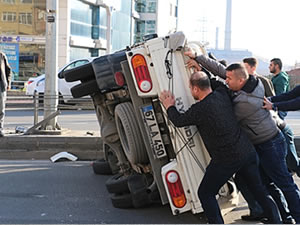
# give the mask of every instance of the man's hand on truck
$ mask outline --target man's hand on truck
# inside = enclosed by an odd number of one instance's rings
[[[162,103],[166,109],[166,110],[170,107],[175,105],[175,98],[173,94],[169,91],[164,90],[163,93],[162,91],[159,98]]]

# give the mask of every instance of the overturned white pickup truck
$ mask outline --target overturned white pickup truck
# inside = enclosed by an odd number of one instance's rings
[[[195,126],[189,126],[182,128],[175,128],[167,117],[164,109],[159,101],[158,96],[162,90],[171,90],[176,97],[176,106],[179,111],[183,112],[191,106],[195,101],[190,93],[189,84],[190,71],[185,65],[187,59],[183,54],[185,48],[189,47],[201,54],[207,54],[200,43],[187,43],[184,33],[178,32],[164,37],[154,38],[132,46],[118,52],[96,58],[91,63],[64,72],[64,78],[69,82],[78,80],[82,83],[70,89],[74,98],[88,95],[92,97],[100,127],[104,145],[105,158],[114,174],[106,183],[107,190],[110,194],[113,205],[120,208],[135,207],[143,207],[158,199],[163,204],[170,204],[173,215],[189,211],[196,214],[202,211],[201,204],[197,195],[198,188],[210,159],[200,136]],[[219,191],[219,201],[223,213],[230,210],[238,204],[238,196],[237,191],[233,183],[228,183]]]

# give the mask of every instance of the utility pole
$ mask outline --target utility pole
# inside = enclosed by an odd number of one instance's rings
[[[44,102],[44,119],[48,117],[57,111],[58,102],[57,79],[57,72],[58,62],[57,58],[58,48],[58,0],[47,0],[46,3],[47,14],[46,29],[46,48],[45,79]],[[57,126],[57,120],[55,116],[54,118],[49,121],[44,125],[43,130],[55,130]]]

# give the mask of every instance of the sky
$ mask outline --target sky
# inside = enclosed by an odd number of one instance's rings
[[[300,0],[232,0],[232,7],[231,44],[232,49],[246,49],[250,51],[255,55],[269,60],[273,58],[280,58],[285,65],[294,66],[296,62],[300,64]],[[215,48],[216,38],[216,27],[219,27],[219,41],[218,48],[223,50],[224,46],[225,20],[226,16],[226,0],[178,0],[178,30],[184,32],[189,40],[209,42],[208,47]]]

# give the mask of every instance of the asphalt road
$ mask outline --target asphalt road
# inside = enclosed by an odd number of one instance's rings
[[[185,224],[190,223],[195,224],[204,223],[203,219],[201,220],[199,215],[195,216],[189,213],[182,214],[178,216],[173,216],[168,206],[157,205],[141,209],[121,209],[113,208],[107,191],[104,184],[109,176],[97,175],[93,174],[90,162],[66,162],[52,163],[48,161],[0,161],[0,178],[1,182],[0,189],[0,224],[103,224],[147,224],[151,223],[158,224]]]

